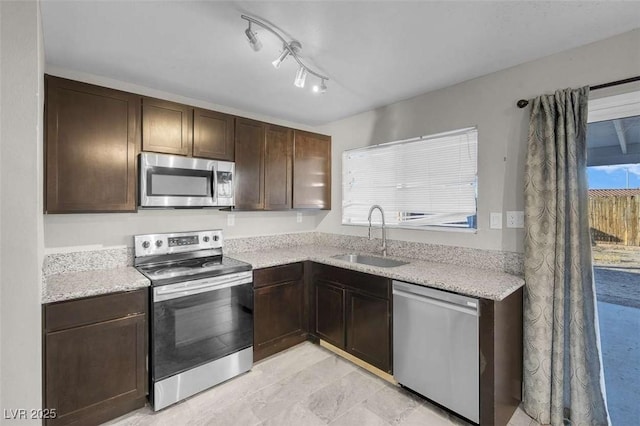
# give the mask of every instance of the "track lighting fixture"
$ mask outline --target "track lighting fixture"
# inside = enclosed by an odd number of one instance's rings
[[[283,44],[283,49],[278,58],[271,63],[276,69],[279,68],[283,61],[290,56],[298,63],[299,67],[293,84],[301,89],[305,86],[307,75],[310,74],[316,77],[320,80],[320,84],[313,85],[312,91],[316,93],[325,93],[327,90],[326,82],[330,79],[329,78],[313,70],[303,63],[299,56],[299,53],[302,47],[300,42],[294,40],[288,41],[276,30],[269,25],[256,19],[242,14],[240,17],[248,22],[248,28],[244,31],[247,37],[250,45],[254,51],[260,50],[262,45],[256,33],[252,31],[252,23],[258,25],[276,36]]]
[[[262,44],[261,42],[257,37],[256,33],[253,32],[251,28],[251,23],[250,21],[248,27],[245,31],[245,33],[248,39],[248,41],[250,45],[254,51],[258,51],[262,48]]]

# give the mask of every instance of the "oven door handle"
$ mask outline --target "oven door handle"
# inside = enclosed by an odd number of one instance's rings
[[[153,303],[160,302],[177,298],[189,296],[201,293],[219,290],[244,284],[248,284],[252,282],[252,275],[243,275],[237,276],[232,276],[225,279],[217,279],[210,281],[206,281],[197,285],[192,285],[181,286],[176,288],[170,285],[166,288],[160,287],[154,289],[153,296]]]

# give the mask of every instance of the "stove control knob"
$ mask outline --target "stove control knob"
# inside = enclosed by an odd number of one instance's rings
[[[213,238],[214,241],[219,241],[219,237],[218,235],[214,235]]]
[[[203,240],[205,243],[209,242],[210,239],[209,236],[205,236],[204,235]]]
[[[147,249],[151,246],[150,245],[149,241],[145,241],[142,243],[142,247],[145,249]]]
[[[155,245],[157,245],[155,246],[159,248],[163,245],[163,241],[161,240],[156,240]]]

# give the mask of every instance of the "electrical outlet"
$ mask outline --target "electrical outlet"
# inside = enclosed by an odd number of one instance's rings
[[[227,217],[227,225],[231,227],[234,226],[235,226],[235,215],[233,214],[228,214]]]
[[[524,228],[524,212],[522,211],[507,211],[507,228]]]
[[[302,223],[302,221],[303,217],[301,212],[297,212],[296,217],[296,222],[298,223]]]
[[[503,217],[502,212],[491,212],[490,217],[490,228],[493,229],[502,229],[503,225]]]

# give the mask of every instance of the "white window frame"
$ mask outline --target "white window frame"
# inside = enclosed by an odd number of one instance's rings
[[[381,204],[385,210],[385,216],[388,227],[417,230],[445,231],[477,233],[478,219],[477,197],[478,169],[478,132],[477,127],[470,127],[441,133],[429,135],[360,148],[344,151],[342,157],[342,192],[341,221],[343,225],[358,226],[368,226],[368,222],[363,220],[363,208],[368,211],[368,204]],[[470,149],[473,157],[474,181],[471,185],[473,193],[473,207],[469,206],[469,190],[459,186],[467,195],[462,201],[464,209],[475,210],[471,216],[475,216],[475,227],[462,224],[429,224],[431,216],[422,216],[417,220],[402,220],[403,212],[410,211],[411,207],[406,207],[407,199],[395,201],[389,201],[389,195],[376,200],[373,184],[366,187],[368,194],[365,203],[354,190],[358,177],[353,175],[362,174],[353,170],[357,167],[357,156],[361,156],[365,162],[369,160],[374,164],[364,164],[363,167],[375,167],[375,153],[388,157],[395,167],[401,166],[402,151],[394,150],[393,146],[425,142],[414,149],[418,151],[426,151],[430,149],[428,141],[444,143],[445,138],[450,138],[459,135],[474,135],[473,143],[465,147]],[[405,182],[411,179],[404,176],[393,176],[391,187],[406,188]],[[377,211],[372,216],[372,224],[381,224],[381,218]],[[436,218],[446,217],[446,211],[440,213],[434,212]],[[421,210],[418,202],[414,211],[425,212],[424,203]],[[435,192],[427,190],[426,195],[434,196],[439,191],[435,188]],[[469,180],[469,169],[466,169],[467,177],[462,179],[462,183]],[[458,210],[458,217],[465,210]],[[454,185],[453,181],[445,183],[449,185]],[[386,174],[392,174],[387,167]],[[456,213],[452,210],[451,215],[455,217]],[[384,207],[391,204],[391,208]]]

